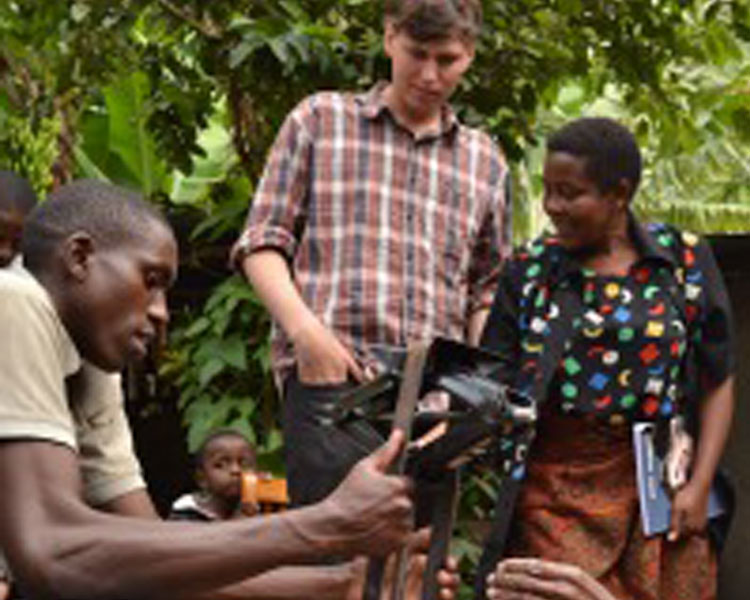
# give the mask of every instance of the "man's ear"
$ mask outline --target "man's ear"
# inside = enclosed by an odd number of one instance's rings
[[[473,38],[469,39],[468,38],[461,40],[468,54],[469,58],[469,64],[473,63],[476,53],[476,42]]]
[[[386,18],[384,21],[384,26],[383,45],[386,56],[390,57],[392,53],[392,49],[395,38],[398,32],[397,28],[395,24],[392,19]]]
[[[65,239],[62,245],[63,263],[65,266],[66,274],[77,281],[83,281],[87,277],[90,267],[91,258],[95,250],[95,242],[91,235],[83,231],[72,234]]]

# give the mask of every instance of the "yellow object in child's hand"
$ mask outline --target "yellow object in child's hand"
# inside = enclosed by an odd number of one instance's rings
[[[243,513],[249,516],[257,514],[261,508],[285,507],[289,503],[286,480],[282,478],[274,478],[268,473],[257,473],[249,470],[243,474],[242,480],[241,501]]]

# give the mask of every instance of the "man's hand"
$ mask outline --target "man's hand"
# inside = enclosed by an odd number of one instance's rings
[[[10,593],[10,586],[7,580],[0,576],[0,600],[8,600]]]
[[[615,600],[614,596],[590,575],[577,566],[531,558],[512,558],[500,562],[488,579],[487,598],[493,600]]]
[[[680,538],[705,531],[707,521],[708,503],[710,486],[703,486],[692,480],[675,494],[672,504],[671,520],[667,539],[672,542],[676,541]]]
[[[384,556],[393,550],[404,545],[413,529],[413,506],[411,498],[412,484],[406,477],[386,475],[387,468],[400,453],[404,445],[404,432],[395,430],[385,445],[357,463],[344,480],[322,504],[330,514],[330,523],[334,536],[342,542],[348,554],[365,554],[371,556]]]
[[[363,381],[365,377],[363,370],[352,355],[335,336],[332,332],[328,329],[316,318],[311,316],[300,325],[291,335],[295,350],[298,380],[305,384],[317,385],[334,384],[346,382],[350,376],[356,381]]]
[[[406,600],[420,600],[422,596],[422,590],[427,562],[427,553],[429,546],[430,530],[426,528],[411,535],[409,542],[409,562],[404,596]],[[443,569],[438,572],[437,579],[440,587],[439,596],[440,600],[453,600],[456,596],[460,581],[457,562],[453,557],[448,557]],[[366,558],[358,557],[352,564],[352,579],[345,600],[361,600],[364,590],[368,563]],[[381,593],[381,600],[390,600],[390,593],[392,589],[393,579],[396,575],[396,555],[392,554],[386,566]]]
[[[412,535],[409,543],[410,549],[409,565],[406,583],[405,596],[406,600],[420,600],[422,596],[422,591],[431,535],[431,529],[424,528]],[[437,575],[437,580],[440,587],[439,596],[440,600],[453,600],[457,593],[460,582],[457,560],[449,555],[443,568]]]

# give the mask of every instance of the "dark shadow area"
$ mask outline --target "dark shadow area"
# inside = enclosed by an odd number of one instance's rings
[[[737,344],[737,403],[732,432],[725,455],[724,462],[731,472],[737,489],[737,510],[731,532],[720,565],[719,600],[746,600],[750,589],[750,570],[745,552],[750,546],[750,462],[750,408],[747,401],[750,396],[750,301],[750,235],[736,236],[712,236],[711,240],[718,262],[725,277],[731,298],[735,317]]]

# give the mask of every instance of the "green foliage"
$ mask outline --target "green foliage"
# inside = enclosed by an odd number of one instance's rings
[[[153,139],[146,129],[148,114],[145,106],[149,91],[149,83],[144,73],[135,72],[107,86],[103,92],[107,110],[109,125],[108,135],[110,151],[118,155],[124,165],[135,181],[138,181],[145,195],[150,196],[156,191],[163,176],[161,166],[157,161]]]
[[[60,133],[61,123],[57,117],[42,118],[35,123],[31,120],[22,118],[16,115],[4,113],[0,109],[0,154],[3,158],[3,167],[13,170],[27,178],[37,193],[43,197],[46,191],[53,183],[53,168],[57,155],[57,139]]]
[[[237,275],[221,283],[210,296],[199,314],[187,313],[184,326],[178,327],[174,333],[171,348],[162,364],[161,375],[174,381],[180,390],[179,405],[188,424],[188,446],[190,451],[194,451],[208,432],[217,427],[228,425],[241,430],[258,447],[260,462],[268,469],[279,470],[278,453],[281,443],[281,435],[274,416],[273,391],[270,386],[269,377],[268,319],[253,291]]]
[[[41,4],[32,0],[17,0],[0,3],[0,121],[3,131],[0,147],[2,161],[30,178],[38,192],[43,195],[54,183],[69,180],[73,170],[73,151],[80,112],[100,85],[105,84],[118,67],[132,58],[130,34],[133,13],[137,12],[138,2],[129,0],[117,3],[101,2],[62,2]],[[14,125],[13,117],[25,123]]]

